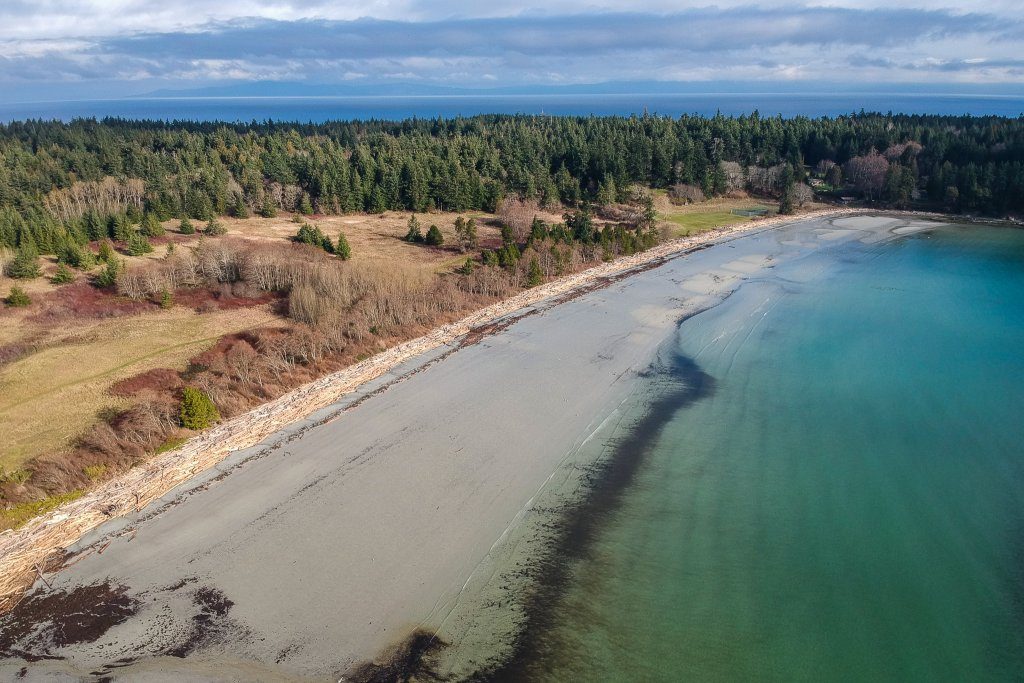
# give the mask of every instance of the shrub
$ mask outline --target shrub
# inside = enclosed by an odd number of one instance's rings
[[[169,290],[165,288],[161,293],[160,304],[161,309],[170,309],[173,305],[173,299],[172,295]]]
[[[459,268],[458,272],[463,275],[471,275],[475,268],[475,261],[471,258],[467,258],[463,265]]]
[[[31,300],[27,293],[20,287],[16,286],[12,286],[10,292],[4,301],[8,306],[15,307],[24,307],[31,304]]]
[[[159,454],[173,450],[184,444],[187,440],[187,437],[181,436],[172,436],[159,445],[155,450],[155,454]]]
[[[339,232],[337,243],[335,248],[335,252],[341,260],[346,261],[350,259],[351,255],[351,248],[343,232]]]
[[[56,272],[51,278],[51,282],[54,284],[66,284],[70,283],[74,280],[74,276],[72,272],[64,263],[59,264]]]
[[[220,419],[219,413],[209,396],[200,390],[192,387],[186,387],[183,391],[180,413],[181,424],[186,428],[193,430],[201,430],[207,428]]]
[[[196,230],[195,230],[194,226],[188,218],[189,217],[184,217],[181,221],[179,227],[179,233],[188,235],[195,234]]]
[[[7,275],[12,278],[17,279],[29,279],[39,277],[41,272],[38,262],[38,252],[32,245],[23,245],[17,252],[14,258],[7,266]]]
[[[0,468],[0,483],[5,483],[24,484],[31,478],[31,471],[24,469],[17,469],[9,471],[4,468]]]
[[[107,473],[107,466],[104,464],[87,465],[83,468],[83,472],[89,480],[94,481],[101,479]]]
[[[443,246],[444,240],[442,233],[436,225],[431,225],[425,237],[425,243],[431,246]]]
[[[83,488],[42,499],[20,503],[0,512],[0,528],[18,528],[34,518],[44,514],[66,503],[78,499],[84,492]]]

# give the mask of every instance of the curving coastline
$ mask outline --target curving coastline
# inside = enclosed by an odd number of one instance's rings
[[[759,278],[774,266],[847,240],[877,241],[931,226],[887,217],[847,217],[858,211],[838,211],[722,230],[708,238],[664,245],[668,253],[606,264],[553,292],[548,288],[525,307],[510,307],[464,333],[390,366],[340,400],[313,407],[296,398],[292,408],[305,417],[278,428],[255,448],[226,454],[209,469],[155,504],[89,531],[56,568],[3,623],[42,624],[41,634],[54,631],[72,606],[102,594],[127,604],[116,623],[99,622],[105,649],[86,642],[55,644],[14,628],[25,637],[0,644],[0,671],[28,656],[55,660],[41,669],[69,671],[120,669],[125,677],[155,666],[170,667],[183,675],[198,674],[212,655],[222,676],[256,665],[290,677],[364,674],[434,663],[425,661],[481,650],[471,641],[508,616],[509,601],[537,576],[524,569],[539,547],[522,533],[540,524],[549,538],[601,482],[605,425],[625,424],[620,408],[648,379],[654,354],[679,321],[726,298],[746,280]],[[466,661],[440,670],[494,671],[497,661]],[[520,644],[504,638],[502,655]]]
[[[864,213],[856,209],[830,209],[795,216],[775,217],[751,221],[663,243],[645,252],[606,263],[521,293],[335,373],[326,376],[203,433],[176,450],[163,454],[20,528],[0,534],[0,612],[10,609],[23,591],[41,576],[63,550],[103,523],[129,513],[136,512],[198,474],[217,464],[234,452],[251,447],[287,425],[303,419],[420,354],[457,342],[461,338],[522,308],[598,284],[602,280],[656,264],[681,253],[731,237],[803,219]]]

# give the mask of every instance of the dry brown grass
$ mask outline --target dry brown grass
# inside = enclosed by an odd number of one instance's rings
[[[40,327],[26,320],[24,315],[11,319],[13,326],[1,325],[10,344],[19,338],[34,338],[34,351],[11,363],[0,367],[0,431],[5,437],[0,443],[0,467],[15,469],[31,457],[67,449],[73,438],[100,420],[103,413],[127,408],[131,401],[110,394],[108,390],[115,382],[157,367],[183,369],[189,358],[213,345],[220,336],[277,322],[281,319],[264,306],[260,308],[227,310],[201,314],[184,307],[107,320],[80,323],[73,326]]]
[[[455,248],[457,242],[454,229],[456,217],[475,218],[481,247],[495,247],[501,245],[500,226],[496,215],[477,212],[459,213],[443,212],[416,214],[424,233],[432,225],[437,225],[445,238],[444,248],[436,249],[408,243],[402,239],[407,232],[411,213],[389,211],[379,215],[299,216],[302,220],[318,227],[331,239],[336,239],[339,231],[343,231],[352,249],[352,261],[390,261],[410,265],[418,265],[436,272],[448,272],[463,263],[466,257]],[[230,235],[261,240],[289,239],[297,232],[299,224],[292,221],[292,215],[282,215],[274,218],[221,219]],[[539,210],[538,216],[549,223],[562,222],[561,213]]]
[[[455,243],[454,223],[459,214],[451,213],[418,214],[418,218],[424,230],[435,223],[445,237],[445,248],[436,249],[408,243],[402,239],[407,232],[410,212],[387,212],[379,215],[356,215],[300,217],[304,221],[316,226],[333,240],[337,239],[339,231],[343,231],[352,249],[353,262],[368,261],[396,262],[408,265],[417,265],[434,272],[445,272],[464,261],[452,247]],[[244,219],[222,219],[229,235],[261,240],[286,240],[295,235],[299,226],[287,214],[270,219],[256,217]],[[461,214],[465,217],[478,215],[478,229],[481,240],[500,240],[500,230],[495,226],[489,225],[488,216],[481,214]]]

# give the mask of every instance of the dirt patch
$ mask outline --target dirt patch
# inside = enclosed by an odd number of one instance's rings
[[[96,641],[112,627],[122,623],[137,612],[138,601],[127,595],[124,587],[104,582],[79,587],[70,591],[53,591],[36,593],[25,598],[12,611],[0,618],[0,657],[17,657],[30,661],[61,658],[55,652],[61,648],[71,645]]]

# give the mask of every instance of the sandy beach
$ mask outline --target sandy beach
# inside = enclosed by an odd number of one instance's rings
[[[758,277],[774,266],[849,240],[876,241],[930,228],[932,223],[911,218],[858,215],[814,217],[721,234],[710,248],[669,252],[650,267],[567,297],[571,287],[508,312],[495,332],[428,348],[290,425],[275,423],[260,443],[235,451],[157,500],[90,530],[72,549],[61,571],[46,574],[7,618],[0,641],[0,675],[55,680],[92,674],[118,680],[355,680],[408,664],[409,649],[481,641],[481,611],[495,612],[494,582],[532,552],[525,529],[537,524],[558,527],[549,503],[584,493],[585,466],[601,452],[592,442],[649,370],[658,348],[679,321],[724,299],[745,281]],[[455,658],[447,664],[462,675],[488,663]],[[77,613],[73,629],[61,621]]]

